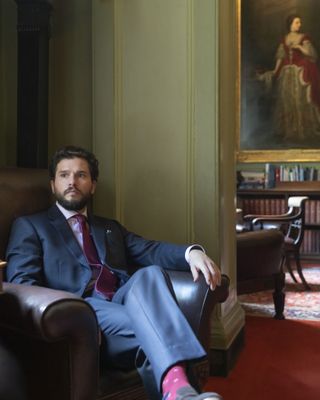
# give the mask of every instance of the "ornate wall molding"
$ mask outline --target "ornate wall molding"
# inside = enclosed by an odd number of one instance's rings
[[[195,195],[195,109],[194,104],[195,104],[194,59],[194,0],[188,0],[187,5],[187,120],[187,166],[186,170],[187,174],[186,197],[187,205],[186,209],[187,213],[186,218],[187,223],[186,226],[186,238],[188,243],[194,243],[195,239],[194,219]]]
[[[123,25],[123,16],[122,1],[115,1],[114,4],[114,80],[114,109],[115,131],[115,171],[116,193],[116,217],[120,222],[124,222],[124,205],[123,182],[124,178],[123,165],[124,161],[123,148]]]

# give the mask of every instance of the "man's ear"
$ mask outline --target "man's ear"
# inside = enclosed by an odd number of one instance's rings
[[[92,182],[91,194],[93,195],[95,192],[97,184],[97,182],[98,181],[94,180]]]
[[[54,186],[54,181],[52,178],[50,181],[51,190],[53,194],[55,193]]]

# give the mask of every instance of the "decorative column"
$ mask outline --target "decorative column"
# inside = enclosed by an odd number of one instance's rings
[[[18,35],[18,71],[17,116],[17,165],[20,167],[47,167],[48,157],[48,72],[49,34],[49,20],[52,7],[50,3],[44,0],[16,0],[17,5],[18,19],[17,27]]]

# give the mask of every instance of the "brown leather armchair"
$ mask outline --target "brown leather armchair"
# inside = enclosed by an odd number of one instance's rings
[[[147,398],[137,371],[127,371],[113,370],[101,366],[99,361],[100,343],[100,334],[95,315],[90,306],[81,298],[67,292],[32,286],[18,285],[4,282],[0,305],[0,336],[22,365],[22,370],[27,382],[28,400],[93,400],[120,399],[137,400]],[[15,168],[10,169],[2,168],[0,172],[0,259],[4,258],[10,227],[13,219],[20,215],[25,215],[48,208],[52,200],[50,194],[47,171]],[[209,291],[204,279],[194,285],[190,273],[173,271],[170,274],[180,306],[204,347],[208,350],[210,331],[210,315],[217,302],[223,302],[228,296],[229,278],[223,275],[222,285],[213,292]],[[203,382],[208,375],[208,361],[195,364],[195,375]]]
[[[19,363],[16,359],[12,352],[7,349],[7,346],[3,345],[1,337],[0,339],[0,399],[7,400],[26,400],[26,390],[25,392],[26,383]]]
[[[284,243],[284,236],[278,229],[271,229],[269,230],[252,231],[237,234],[237,288],[238,294],[254,293],[259,291],[273,289],[273,297],[275,308],[275,319],[284,319],[284,312],[285,295],[283,290],[285,285],[285,276],[281,267],[281,263]]]

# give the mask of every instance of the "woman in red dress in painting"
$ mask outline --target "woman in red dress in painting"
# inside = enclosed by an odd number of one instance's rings
[[[301,18],[297,15],[292,15],[287,18],[287,26],[288,32],[279,45],[276,54],[276,65],[274,70],[262,75],[260,79],[270,83],[270,78],[274,78],[277,89],[274,117],[274,122],[277,134],[287,140],[302,142],[304,140],[320,135],[320,75],[317,63],[317,54],[309,35],[300,32],[301,26]]]

